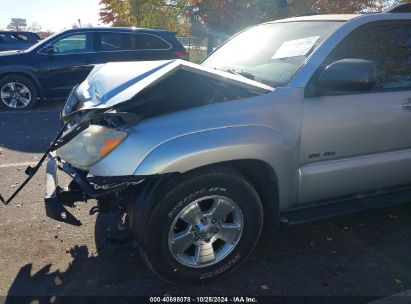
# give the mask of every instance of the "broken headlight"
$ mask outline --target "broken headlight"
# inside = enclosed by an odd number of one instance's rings
[[[92,165],[107,155],[119,145],[124,140],[127,135],[127,132],[120,130],[97,125],[90,125],[89,127],[81,132],[66,144],[56,150],[56,154],[63,160],[68,162],[74,166],[83,169],[87,169]]]
[[[78,107],[78,105],[80,101],[76,93],[78,86],[75,86],[72,90],[69,96],[64,105],[60,114],[60,117],[63,118],[68,115],[75,111]]]

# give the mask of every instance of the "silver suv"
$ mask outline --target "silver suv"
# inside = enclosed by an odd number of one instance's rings
[[[150,62],[110,63],[96,67],[82,84],[73,90],[61,114],[66,126],[48,151],[46,213],[54,219],[76,225],[80,224],[63,205],[73,206],[76,201],[94,198],[99,202],[90,213],[123,209],[122,225],[129,228],[139,245],[142,256],[152,270],[167,280],[175,282],[194,282],[213,278],[239,266],[256,245],[263,227],[275,232],[281,224],[294,224],[405,201],[404,194],[410,194],[411,166],[411,6],[402,5],[384,13],[364,15],[322,15],[299,17],[261,24],[246,30],[233,37],[205,60],[201,66],[179,60]],[[67,188],[57,187],[57,168],[69,174],[73,180]],[[37,168],[28,168],[27,173],[32,176]]]

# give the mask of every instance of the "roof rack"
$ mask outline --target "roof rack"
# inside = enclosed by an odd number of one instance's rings
[[[403,3],[405,4],[400,4],[390,7],[382,12],[387,13],[411,13],[411,3]]]

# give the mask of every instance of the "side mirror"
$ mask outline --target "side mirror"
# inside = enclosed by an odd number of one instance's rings
[[[374,62],[368,60],[356,59],[344,59],[335,62],[326,67],[317,80],[317,85],[320,91],[326,90],[330,90],[334,92],[362,92],[371,90],[374,86],[376,82],[376,66]]]
[[[41,51],[41,53],[48,55],[50,55],[56,52],[55,51],[55,50],[53,45],[51,44],[47,44]]]

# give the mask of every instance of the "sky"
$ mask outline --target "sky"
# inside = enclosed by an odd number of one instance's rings
[[[12,18],[21,18],[26,19],[28,27],[33,22],[37,22],[42,28],[42,30],[50,30],[54,32],[60,31],[71,28],[73,24],[79,19],[83,25],[90,23],[94,26],[98,26],[100,22],[98,13],[99,11],[99,0],[0,0],[0,29],[6,29]]]

